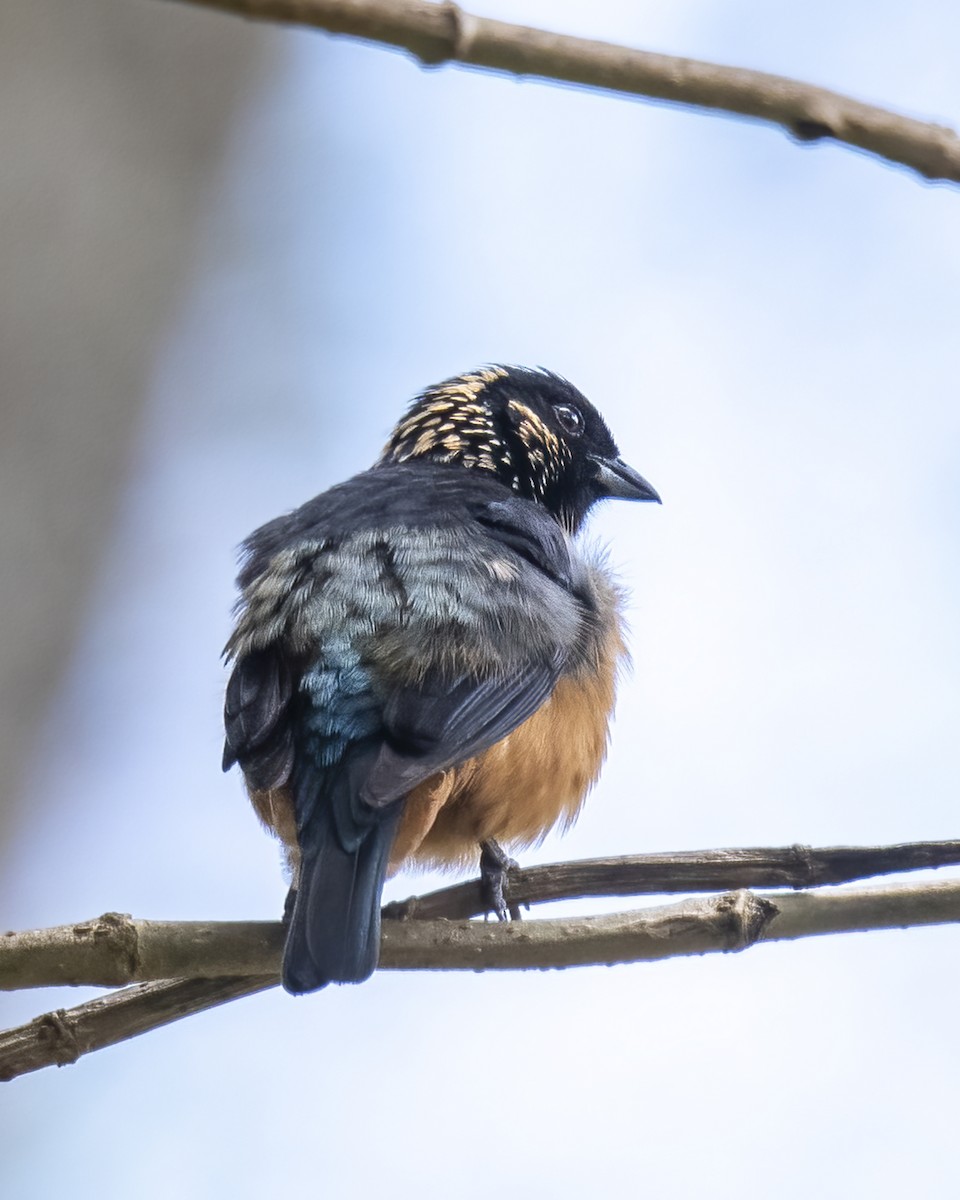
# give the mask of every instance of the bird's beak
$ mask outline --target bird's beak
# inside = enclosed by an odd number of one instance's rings
[[[658,492],[643,477],[620,458],[613,459],[597,457],[592,458],[596,468],[595,480],[599,495],[603,497],[615,497],[640,501],[662,503]]]

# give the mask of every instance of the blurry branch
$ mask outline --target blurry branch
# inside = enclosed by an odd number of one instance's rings
[[[633,49],[619,45],[567,36],[471,15],[452,3],[434,3],[423,0],[186,0],[200,6],[231,12],[252,19],[309,26],[402,48],[428,66],[456,63],[732,113],[781,125],[799,141],[814,141],[830,138],[910,168],[926,178],[960,182],[960,139],[951,128],[909,118],[825,89],[777,75]]]
[[[438,918],[441,912],[462,913],[471,883],[387,908],[386,913],[431,914],[433,918],[384,921],[380,968],[411,970],[527,969],[659,960],[675,956],[740,950],[756,943],[834,933],[960,922],[960,880],[929,884],[877,886],[839,892],[806,891],[759,894],[744,889],[615,915],[528,921],[498,925]],[[82,1055],[219,1004],[277,985],[284,933],[279,922],[137,922],[121,914],[108,914],[87,923],[0,937],[0,987],[7,989],[65,984],[116,985],[140,981],[137,985],[68,1010],[59,1009],[0,1035],[0,1079],[9,1079],[44,1066],[72,1063]],[[516,901],[698,889],[710,879],[838,882],[867,874],[955,863],[960,857],[958,841],[872,848],[734,850],[589,861],[511,872],[510,897]],[[672,860],[676,871],[670,881],[666,864]]]

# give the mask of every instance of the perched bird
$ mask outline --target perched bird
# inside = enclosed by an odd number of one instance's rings
[[[292,994],[369,977],[378,961],[381,893],[387,871],[403,864],[468,864],[479,850],[493,908],[506,919],[502,872],[510,862],[500,844],[520,848],[573,821],[604,757],[618,665],[624,653],[618,588],[602,564],[572,542],[593,502],[607,496],[660,502],[656,490],[624,462],[600,414],[571,383],[545,370],[490,366],[429,388],[413,401],[375,465],[253,533],[243,545],[236,627],[223,653],[235,663],[226,693],[224,770],[239,762],[254,808],[286,845],[292,876],[282,982]]]

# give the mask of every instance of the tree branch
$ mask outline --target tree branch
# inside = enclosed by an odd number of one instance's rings
[[[665,853],[584,860],[509,871],[508,892],[511,902],[523,905],[567,899],[718,891],[751,887],[810,887],[851,882],[873,876],[960,864],[960,841],[952,840],[871,847],[842,846],[817,849],[799,844],[784,848],[743,848]],[[385,906],[384,915],[393,918],[438,918],[463,919],[484,914],[485,906],[479,880],[472,880]]]
[[[276,972],[283,946],[283,931],[277,922],[193,922],[133,921],[124,914],[108,913],[91,921],[0,937],[0,990],[63,985],[121,986],[133,983],[191,976],[218,977]],[[721,891],[761,887],[805,887],[843,883],[881,874],[960,864],[960,840],[871,847],[825,847],[749,848],[652,854],[552,864],[508,872],[509,900],[521,905],[581,898]],[[485,912],[479,880],[474,880],[385,906],[384,917],[397,920],[467,919]]]
[[[833,139],[913,170],[926,178],[960,182],[960,138],[948,127],[916,120],[853,99],[842,94],[777,75],[632,49],[613,44],[567,36],[470,15],[452,3],[434,3],[423,0],[186,0],[194,4],[238,14],[251,19],[308,26],[386,44],[408,51],[427,66],[456,63],[721,111],[778,124],[800,141]]]
[[[382,969],[450,969],[467,970],[551,968],[653,961],[672,957],[743,950],[759,941],[791,940],[809,936],[960,922],[960,879],[923,885],[889,884],[849,891],[757,894],[746,890],[618,914],[570,919],[555,919],[487,925],[474,922],[418,921],[384,924],[381,953]]]
[[[381,969],[503,970],[651,961],[676,956],[740,950],[758,942],[849,932],[960,922],[960,880],[915,886],[899,884],[833,892],[755,893],[745,890],[610,916],[489,924],[440,920],[386,921],[382,928]],[[278,923],[248,922],[219,924],[139,922],[108,913],[100,943],[113,946],[114,961],[106,973],[112,981],[125,972],[172,969],[207,976],[215,969],[242,967],[244,974],[221,978],[195,978],[142,984],[69,1010],[57,1010],[0,1035],[0,1079],[7,1080],[44,1066],[74,1062],[83,1054],[185,1016],[277,984],[283,931]],[[64,975],[76,979],[76,964],[71,962],[71,940],[95,945],[97,921],[78,926],[6,937],[16,957],[19,939],[34,947],[46,940],[47,983],[58,949],[67,964]],[[141,953],[130,955],[132,944],[142,944]]]
[[[62,1066],[74,1063],[83,1055],[115,1044],[177,1020],[277,985],[278,977],[274,974],[266,978],[252,976],[212,979],[183,979],[137,985],[67,1010],[59,1009],[45,1014],[24,1025],[0,1033],[0,1081],[8,1081],[20,1075],[53,1065]]]
[[[278,976],[284,938],[282,926],[276,921],[224,922],[168,922],[131,919],[127,914],[108,913],[91,920],[71,925],[5,935],[0,941],[0,991],[50,986],[122,986],[126,984],[195,977],[214,978],[260,974]]]

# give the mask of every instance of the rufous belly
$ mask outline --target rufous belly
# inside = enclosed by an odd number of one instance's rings
[[[566,828],[576,820],[586,794],[599,774],[607,747],[609,721],[614,703],[617,666],[624,652],[618,625],[609,632],[597,662],[578,674],[561,679],[544,705],[515,731],[483,753],[425,781],[408,795],[391,854],[390,873],[409,866],[440,867],[475,865],[480,843],[493,838],[508,848],[520,849],[538,842],[554,827]],[[295,881],[300,857],[292,799],[288,788],[249,793],[259,817],[282,840]]]
[[[586,794],[600,772],[607,745],[609,720],[614,702],[616,664],[620,653],[610,654],[593,671],[560,680],[546,703],[510,735],[480,755],[421,784],[408,797],[391,856],[391,871],[406,865],[434,866],[471,865],[477,861],[479,843],[492,838],[513,849],[538,843],[553,827],[567,828],[577,817]]]

